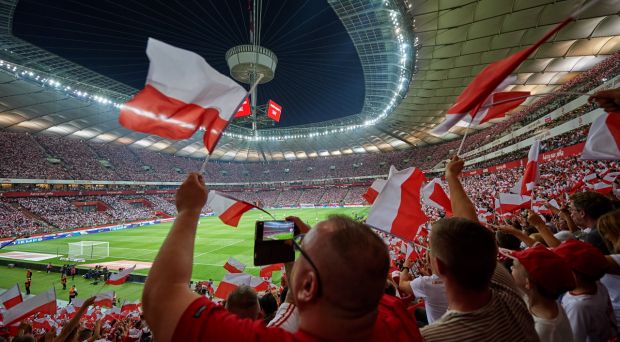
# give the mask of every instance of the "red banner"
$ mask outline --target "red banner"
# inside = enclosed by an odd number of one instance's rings
[[[273,101],[274,100],[269,100],[267,108],[267,116],[277,122],[279,123],[282,110],[282,107]]]
[[[582,153],[585,143],[580,143],[574,145],[549,151],[542,154],[540,162],[545,163],[552,160],[558,160],[580,155]],[[463,172],[463,176],[468,176],[489,173],[493,173],[499,171],[518,167],[527,163],[527,158],[523,158],[517,160],[489,167]]]

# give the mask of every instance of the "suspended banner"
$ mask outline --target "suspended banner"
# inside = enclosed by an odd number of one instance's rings
[[[247,97],[244,101],[242,105],[239,109],[235,115],[235,118],[248,116],[252,114],[249,100],[249,97]]]
[[[267,116],[277,122],[279,123],[282,110],[282,107],[276,103],[272,100],[269,100],[267,110]]]

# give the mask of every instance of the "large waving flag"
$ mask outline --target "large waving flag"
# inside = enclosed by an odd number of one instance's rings
[[[20,321],[37,313],[42,314],[48,314],[52,315],[56,314],[57,307],[56,302],[56,296],[54,288],[52,288],[15,306],[4,312],[3,317],[3,325],[7,326]]]
[[[120,272],[112,274],[110,276],[106,282],[106,284],[113,285],[120,285],[126,282],[127,279],[131,273],[135,270],[136,266],[135,264],[133,267],[127,268]]]
[[[407,169],[399,171],[395,171],[391,173],[383,189],[370,209],[366,223],[371,226],[401,238],[406,241],[412,241],[421,225],[429,220],[428,219],[422,209],[420,202],[420,190],[425,179],[424,175],[421,170],[412,167]]]
[[[506,212],[511,212],[519,209],[523,209],[530,208],[531,204],[531,197],[517,194],[504,193],[500,193],[498,201],[499,206],[498,207],[501,211]]]
[[[435,208],[441,209],[445,211],[447,216],[452,216],[452,209],[450,199],[444,190],[441,184],[441,180],[438,178],[434,178],[422,188],[422,199],[425,204]]]
[[[228,272],[233,273],[243,273],[243,272],[247,266],[244,264],[232,257],[229,257],[228,261],[223,266]]]
[[[593,160],[620,160],[620,113],[607,113],[595,119],[590,128],[589,133],[580,159]]]
[[[381,192],[387,181],[383,179],[376,179],[368,189],[362,196],[369,204],[373,204],[375,201],[380,192]]]
[[[22,302],[23,300],[22,294],[20,290],[19,286],[16,282],[16,284],[1,294],[0,295],[0,303],[2,303],[7,310],[14,306]]]
[[[501,85],[514,70],[540,46],[561,29],[573,20],[573,17],[569,17],[557,25],[534,44],[508,57],[490,64],[477,75],[456,99],[456,103],[447,111],[445,121],[436,127],[431,133],[435,135],[442,135],[449,131],[450,128],[469,114],[473,118],[493,92],[497,92],[502,90]]]
[[[537,181],[539,173],[538,165],[540,156],[540,140],[535,140],[530,149],[528,153],[528,161],[525,170],[524,174],[517,183],[511,192],[522,195],[531,195]]]
[[[204,141],[207,151],[212,152],[222,132],[236,113],[236,109],[247,93],[245,89],[228,77],[218,72],[196,53],[171,46],[149,37],[146,52],[150,62],[145,88],[121,108],[119,119],[121,125],[131,130],[176,140],[189,138],[201,127],[205,128]]]
[[[509,91],[505,92],[493,92],[482,107],[481,110],[472,117],[472,115],[466,115],[460,123],[471,124],[472,126],[481,125],[491,120],[505,117],[505,114],[520,105],[530,96],[530,92],[514,91]]]
[[[218,191],[212,190],[208,194],[207,205],[220,219],[224,223],[231,226],[236,227],[244,213],[254,208],[258,209],[266,213],[270,216],[272,216],[270,213],[259,207],[253,204],[240,200]]]
[[[113,307],[114,295],[114,291],[109,291],[105,292],[96,294],[95,299],[93,305],[97,306],[108,307],[110,308]]]

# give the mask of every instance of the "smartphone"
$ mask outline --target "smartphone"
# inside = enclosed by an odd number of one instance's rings
[[[292,239],[300,232],[293,222],[287,221],[257,221],[255,227],[254,260],[254,266],[260,266],[278,263],[292,262],[295,258],[295,253]]]

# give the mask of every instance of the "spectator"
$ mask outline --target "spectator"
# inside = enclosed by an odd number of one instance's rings
[[[69,303],[72,303],[73,299],[77,298],[78,292],[75,285],[72,285],[72,286],[69,291]]]
[[[249,318],[253,320],[257,320],[261,312],[257,294],[253,288],[246,285],[240,285],[227,296],[225,307],[229,312],[234,314],[241,318]]]
[[[610,200],[603,195],[593,192],[584,192],[571,195],[571,203],[569,207],[571,216],[574,222],[581,228],[586,228],[580,239],[591,244],[601,251],[605,255],[610,253],[597,228],[597,221],[599,217],[613,209]]]
[[[464,162],[455,156],[446,167],[446,177],[449,187],[454,217],[440,220],[433,224],[430,240],[431,252],[431,264],[445,284],[450,310],[438,320],[420,330],[425,341],[460,341],[464,340],[479,341],[507,340],[512,341],[538,341],[538,336],[535,330],[533,320],[509,273],[496,262],[497,250],[494,234],[478,223],[475,208],[467,196],[458,178],[463,168]]]
[[[192,293],[187,286],[191,276],[193,247],[199,213],[206,201],[207,194],[202,176],[192,173],[177,192],[177,206],[179,214],[154,263],[144,288],[143,301],[145,316],[158,339],[165,340],[195,340],[200,339],[245,340],[251,339],[292,340],[299,337],[308,340],[363,340],[367,339],[420,340],[413,320],[390,320],[391,324],[387,325],[386,316],[398,312],[405,318],[406,314],[396,298],[382,297],[389,261],[385,246],[369,228],[344,217],[333,217],[309,231],[303,243],[302,256],[294,263],[290,289],[299,307],[300,319],[300,330],[294,335],[280,329],[267,329],[261,323],[236,318],[204,297]],[[341,287],[342,282],[354,286]]]
[[[617,326],[607,289],[598,281],[606,273],[607,261],[604,255],[595,247],[588,243],[577,240],[568,240],[553,250],[556,254],[563,258],[572,269],[575,279],[576,286],[571,292],[567,292],[561,299],[561,304],[564,309],[571,324],[573,335],[575,341],[605,341],[617,336]]]
[[[615,210],[600,217],[598,223],[598,228],[601,234],[611,247],[612,255],[607,256],[608,262],[608,267],[607,274],[601,279],[601,283],[607,288],[615,315],[618,331],[620,331],[620,246],[620,210]]]
[[[557,298],[566,291],[571,290],[575,287],[575,283],[572,272],[564,260],[543,246],[538,245],[522,251],[504,252],[508,256],[513,259],[512,274],[518,287],[525,293],[529,310],[535,322],[535,327],[541,341],[558,342],[569,342],[574,341],[570,323],[563,309],[557,302]]]
[[[427,274],[412,279],[410,269],[412,264],[411,260],[406,260],[400,273],[398,288],[401,293],[414,296],[424,300],[425,310],[425,322],[429,324],[440,318],[448,309],[448,299],[444,282],[432,270]]]

